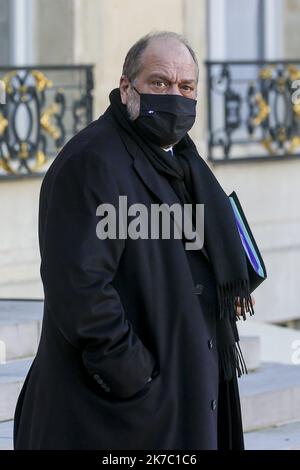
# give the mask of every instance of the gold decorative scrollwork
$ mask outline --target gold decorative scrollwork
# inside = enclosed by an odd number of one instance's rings
[[[288,151],[290,153],[294,151],[294,150],[300,146],[300,136],[295,136],[291,139]]]
[[[293,111],[298,118],[300,118],[300,103],[297,103],[293,105]]]
[[[274,66],[272,65],[262,68],[259,73],[259,77],[263,80],[272,80],[272,83],[277,85],[278,93],[287,97],[287,90],[289,86],[289,83],[295,80],[300,80],[300,70],[293,64],[288,64],[283,72],[282,70],[278,78],[274,72]],[[276,137],[268,133],[261,141],[262,144],[271,156],[276,155],[275,147],[276,141],[281,145],[285,144],[288,153],[290,153],[300,146],[300,135],[289,136],[287,129],[283,123],[276,130]],[[256,103],[258,110],[257,114],[252,118],[251,122],[254,127],[260,126],[270,114],[273,110],[271,108],[263,97],[261,93],[257,92],[254,97],[254,102]],[[298,120],[300,117],[300,103],[297,103],[291,106],[294,115]]]
[[[285,127],[281,127],[283,126],[279,127],[278,132],[278,138],[279,142],[283,142],[281,143],[287,142],[287,140],[288,140],[286,131]]]
[[[43,167],[47,160],[47,158],[44,152],[40,150],[39,149],[36,153],[35,158],[35,163],[33,167],[32,166],[32,171],[36,171]]]
[[[36,87],[39,92],[43,91],[47,88],[51,88],[53,86],[53,82],[46,77],[41,71],[37,70],[33,70],[31,73],[34,78],[35,78],[36,82]]]
[[[2,80],[5,85],[6,92],[9,94],[13,93],[13,88],[11,82],[12,82],[12,78],[16,76],[17,75],[17,71],[12,71],[8,73],[2,78]]]
[[[11,174],[15,172],[13,170],[9,163],[8,159],[5,157],[3,157],[0,161],[0,168],[1,168],[6,171],[6,172]]]
[[[55,140],[56,140],[60,137],[60,133],[59,129],[52,124],[51,124],[50,120],[52,116],[59,112],[59,107],[57,103],[52,103],[46,110],[42,112],[40,120],[41,127]]]
[[[266,149],[270,155],[275,155],[274,148],[273,150],[272,143],[273,141],[271,137],[267,137],[267,138],[262,139],[261,143]]]
[[[19,149],[18,155],[20,159],[24,159],[24,160],[28,158],[29,157],[28,144],[25,142],[21,142],[20,147],[20,151]]]
[[[0,112],[0,136],[2,136],[3,135],[5,131],[8,126],[8,121]]]
[[[269,66],[261,69],[259,75],[263,80],[272,79],[273,72],[274,66]]]
[[[292,81],[300,79],[300,71],[295,65],[291,64],[287,66],[287,70],[289,74],[289,76]]]
[[[18,75],[19,71],[13,70],[6,74],[2,79],[7,95],[17,93],[19,102],[24,103],[30,101],[34,95],[32,92],[32,78],[34,81],[34,87],[37,93],[43,93],[46,89],[53,86],[53,82],[47,78],[45,74],[38,70],[31,70],[28,82],[20,80]],[[60,105],[54,102],[45,109],[41,111],[38,118],[42,130],[47,133],[55,140],[59,139],[61,135],[60,130],[51,122],[51,118],[60,111]],[[31,167],[31,171],[36,171],[46,163],[47,159],[45,152],[39,149],[35,151],[34,156],[31,152],[29,142],[21,141],[19,145],[19,148],[16,154],[20,161],[26,160],[33,156],[35,160],[34,164]],[[11,164],[11,155],[1,156],[0,163],[0,168],[9,173],[15,173],[14,167]],[[4,135],[5,131],[9,125],[8,119],[0,112],[0,138]],[[62,88],[60,92],[62,94]]]
[[[295,65],[291,64],[287,66],[287,68],[290,78],[291,81],[300,80],[300,71]],[[296,135],[291,138],[289,148],[288,150],[290,154],[292,152],[300,146],[300,135]],[[298,120],[300,117],[300,103],[294,103],[292,107],[293,112],[295,115]]]
[[[257,127],[258,126],[267,118],[271,111],[270,107],[262,96],[261,93],[257,93],[254,98],[258,108],[258,112],[256,116],[252,118],[252,122],[253,126]]]
[[[21,176],[29,175],[35,172],[41,175],[45,172],[52,159],[58,154],[65,144],[70,134],[75,135],[93,120],[93,94],[94,82],[93,65],[75,65],[71,67],[58,65],[34,65],[13,67],[9,66],[1,67],[0,74],[0,180],[9,173]]]

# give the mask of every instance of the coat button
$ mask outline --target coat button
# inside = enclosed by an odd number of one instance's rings
[[[216,400],[212,400],[211,403],[211,409],[214,410],[217,408],[217,401]]]
[[[214,340],[210,339],[208,341],[208,348],[211,349],[213,348],[213,341]]]
[[[203,291],[204,287],[202,284],[198,283],[196,284],[195,285],[195,292],[197,295],[201,295]]]
[[[93,378],[95,379],[98,384],[103,384],[103,380],[98,374],[94,374]]]

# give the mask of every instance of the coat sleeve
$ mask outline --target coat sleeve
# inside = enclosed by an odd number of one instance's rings
[[[39,235],[41,258],[41,276],[44,288],[45,302],[56,325],[67,341],[80,351],[84,365],[88,373],[97,380],[100,376],[109,387],[111,393],[120,397],[128,397],[134,394],[145,385],[155,366],[156,360],[134,331],[132,325],[127,318],[118,293],[111,283],[126,245],[126,240],[117,238],[101,240],[97,237],[96,226],[100,219],[95,213],[99,203],[113,203],[118,219],[118,203],[120,191],[112,170],[94,154],[83,155],[71,155],[57,172],[56,177],[46,174],[40,193],[39,224]]]

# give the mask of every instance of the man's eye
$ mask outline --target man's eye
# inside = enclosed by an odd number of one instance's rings
[[[187,85],[183,85],[182,88],[184,91],[191,91],[194,89],[192,87]]]
[[[156,81],[154,82],[155,86],[156,86],[160,88],[164,87],[165,85],[166,84],[162,81]]]

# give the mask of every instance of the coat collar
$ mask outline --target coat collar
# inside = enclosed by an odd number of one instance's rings
[[[157,172],[140,147],[123,132],[122,139],[128,152],[131,156],[133,160],[133,167],[143,182],[159,202],[167,204],[169,206],[175,203],[181,204],[180,201],[172,187],[168,181],[164,176]]]
[[[170,206],[175,203],[182,204],[166,178],[159,174],[153,167],[138,145],[133,141],[124,136],[124,143],[133,160],[133,165],[136,171],[144,183],[151,192],[160,202],[169,205],[165,208],[169,209]],[[200,170],[197,166],[197,162],[194,162],[192,179],[196,189],[197,188],[195,171]],[[210,260],[206,249],[203,245],[201,252],[206,258],[209,262]],[[175,223],[174,215],[172,211],[169,211],[171,216]]]
[[[125,132],[121,131],[119,134],[128,152],[133,160],[133,167],[143,182],[159,202],[168,204],[169,206],[175,203],[180,204],[180,201],[167,179],[163,176],[159,174],[151,164],[142,150],[135,141],[131,139]],[[118,129],[118,127],[111,111],[111,107],[109,106],[103,115],[98,119],[104,118],[109,121],[112,125]]]

